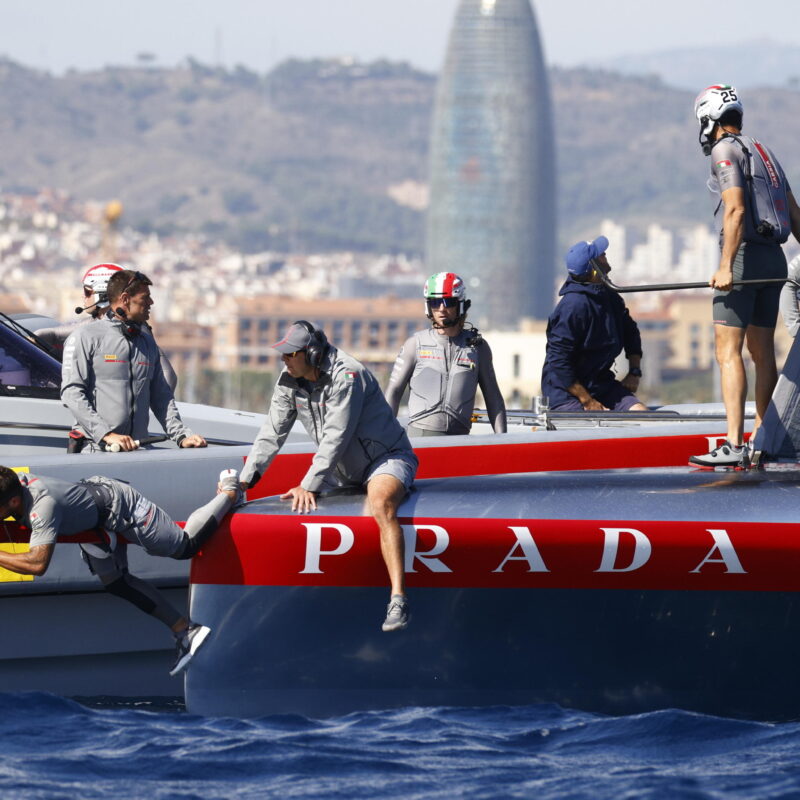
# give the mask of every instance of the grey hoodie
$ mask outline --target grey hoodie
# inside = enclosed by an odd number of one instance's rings
[[[79,326],[66,340],[63,354],[61,397],[64,404],[75,416],[77,426],[92,442],[99,443],[106,434],[113,432],[141,439],[148,435],[149,413],[151,409],[169,437],[178,443],[192,432],[182,423],[171,389],[165,379],[160,363],[159,349],[147,326],[142,326],[140,332],[129,336],[122,322],[116,319],[104,318],[92,324]]]
[[[406,433],[395,418],[373,374],[358,361],[334,347],[330,347],[322,360],[320,380],[313,384],[293,378],[284,368],[276,385],[267,417],[253,445],[241,475],[241,480],[253,486],[258,481],[284,443],[296,419],[300,420],[305,429],[318,445],[318,450],[301,484],[302,488],[316,493],[332,484],[364,484],[376,462],[390,453],[416,460]]]

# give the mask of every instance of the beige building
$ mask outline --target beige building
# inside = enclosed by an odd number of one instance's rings
[[[639,311],[632,302],[631,313],[639,326],[642,336],[646,362],[642,371],[659,374],[665,370],[695,371],[716,368],[714,324],[712,318],[711,293],[678,293],[663,296],[659,310],[652,311]],[[780,317],[775,334],[777,362],[780,369],[791,346],[792,341]]]
[[[220,322],[214,333],[212,368],[219,370],[273,370],[280,366],[279,355],[270,347],[284,335],[290,323],[303,318],[322,328],[332,343],[380,373],[387,373],[406,338],[426,324],[422,300],[403,300],[391,297],[372,299],[333,299],[304,301],[292,297],[260,296],[241,300],[226,300],[220,311]]]
[[[491,348],[496,376],[508,408],[529,408],[533,397],[540,393],[542,367],[544,362],[546,343],[546,321],[524,320],[519,331],[490,331],[482,332]]]

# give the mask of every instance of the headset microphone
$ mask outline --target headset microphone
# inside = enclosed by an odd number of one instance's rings
[[[75,307],[75,313],[79,315],[82,313],[98,306],[100,301],[96,302],[87,306],[81,306]]]

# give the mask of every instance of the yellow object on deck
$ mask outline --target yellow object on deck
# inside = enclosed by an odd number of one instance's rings
[[[31,581],[34,579],[34,575],[22,575],[0,567],[0,582],[8,582]],[[20,543],[0,543],[0,551],[8,552],[14,554],[29,552],[29,548],[28,544]]]

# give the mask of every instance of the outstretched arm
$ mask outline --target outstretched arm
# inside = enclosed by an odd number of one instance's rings
[[[10,553],[0,550],[0,567],[4,568],[18,574],[39,576],[44,575],[48,568],[55,545],[51,544],[33,546],[25,553]]]

